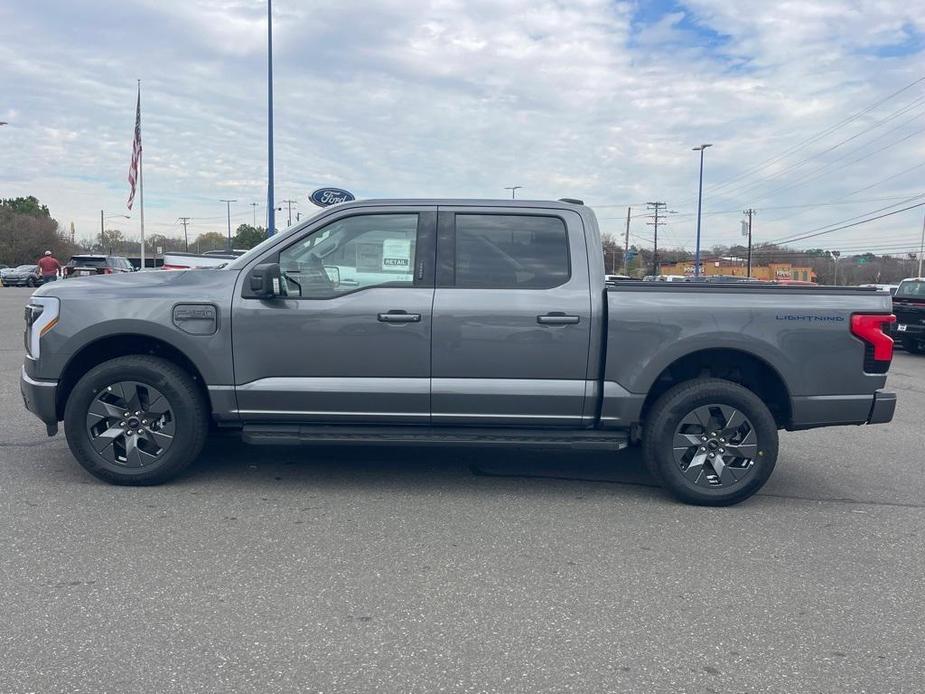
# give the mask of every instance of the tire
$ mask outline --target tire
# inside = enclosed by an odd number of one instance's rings
[[[905,338],[902,343],[904,350],[912,354],[925,354],[925,342],[909,338]]]
[[[33,278],[29,278],[26,282],[26,286],[32,288],[36,287],[36,282]]]
[[[643,436],[643,458],[649,470],[677,500],[696,505],[725,506],[738,503],[752,496],[763,486],[773,471],[778,456],[778,431],[774,418],[761,399],[751,391],[735,383],[720,379],[697,379],[677,384],[657,399],[646,419]]]
[[[164,482],[178,475],[198,457],[204,445],[208,431],[208,409],[205,396],[189,374],[165,359],[146,355],[133,355],[113,359],[94,367],[80,379],[71,392],[65,407],[64,424],[68,444],[77,461],[94,476],[114,484],[129,485],[152,485]]]

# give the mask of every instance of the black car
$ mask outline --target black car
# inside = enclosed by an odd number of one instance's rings
[[[10,270],[6,270],[0,277],[0,281],[4,287],[11,286],[21,286],[36,287],[41,285],[43,281],[38,269],[38,265],[21,265]]]
[[[133,267],[127,258],[119,256],[95,255],[74,255],[62,270],[65,279],[72,277],[105,274],[114,274],[135,271]]]
[[[902,281],[893,297],[893,312],[898,320],[893,324],[892,333],[894,339],[898,340],[908,352],[918,354],[925,354],[925,278],[910,278]]]

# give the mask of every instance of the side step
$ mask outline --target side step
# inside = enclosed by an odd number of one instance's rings
[[[262,445],[333,445],[344,444],[383,445],[492,446],[502,446],[552,448],[574,448],[618,451],[628,446],[628,433],[623,431],[487,428],[407,426],[339,426],[325,425],[262,424],[243,426],[242,437],[244,443]]]

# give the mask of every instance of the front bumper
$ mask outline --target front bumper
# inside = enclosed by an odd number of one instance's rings
[[[58,421],[56,403],[58,381],[41,381],[33,379],[26,373],[25,367],[22,367],[21,372],[20,385],[25,407],[45,423],[50,436],[54,434],[57,430]]]
[[[904,339],[913,339],[920,340],[925,339],[925,324],[918,322],[903,322],[901,319],[891,325],[890,336],[895,340],[901,341]],[[900,326],[903,326],[904,330],[900,331]]]

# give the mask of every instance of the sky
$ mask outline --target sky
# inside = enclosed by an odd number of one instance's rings
[[[925,11],[909,0],[713,0],[616,2],[611,0],[396,0],[319,2],[274,1],[276,200],[296,200],[292,212],[313,213],[307,194],[319,186],[342,186],[359,197],[507,197],[506,186],[519,185],[518,197],[533,199],[580,198],[596,209],[603,231],[622,237],[629,205],[631,243],[650,247],[653,233],[643,204],[663,200],[671,213],[659,233],[659,246],[694,248],[699,155],[690,148],[705,142],[702,246],[741,243],[742,209],[755,208],[754,242],[787,240],[886,214],[882,219],[793,242],[794,247],[901,253],[917,250],[925,206],[925,193]],[[126,210],[137,79],[141,78],[146,234],[182,235],[178,217],[191,217],[190,234],[225,230],[225,199],[233,199],[231,224],[266,220],[266,3],[259,0],[5,0],[0,6],[0,122],[0,197],[36,195],[64,227],[74,222],[78,240],[98,233],[100,209],[110,216],[107,226],[138,236],[138,210]]]

